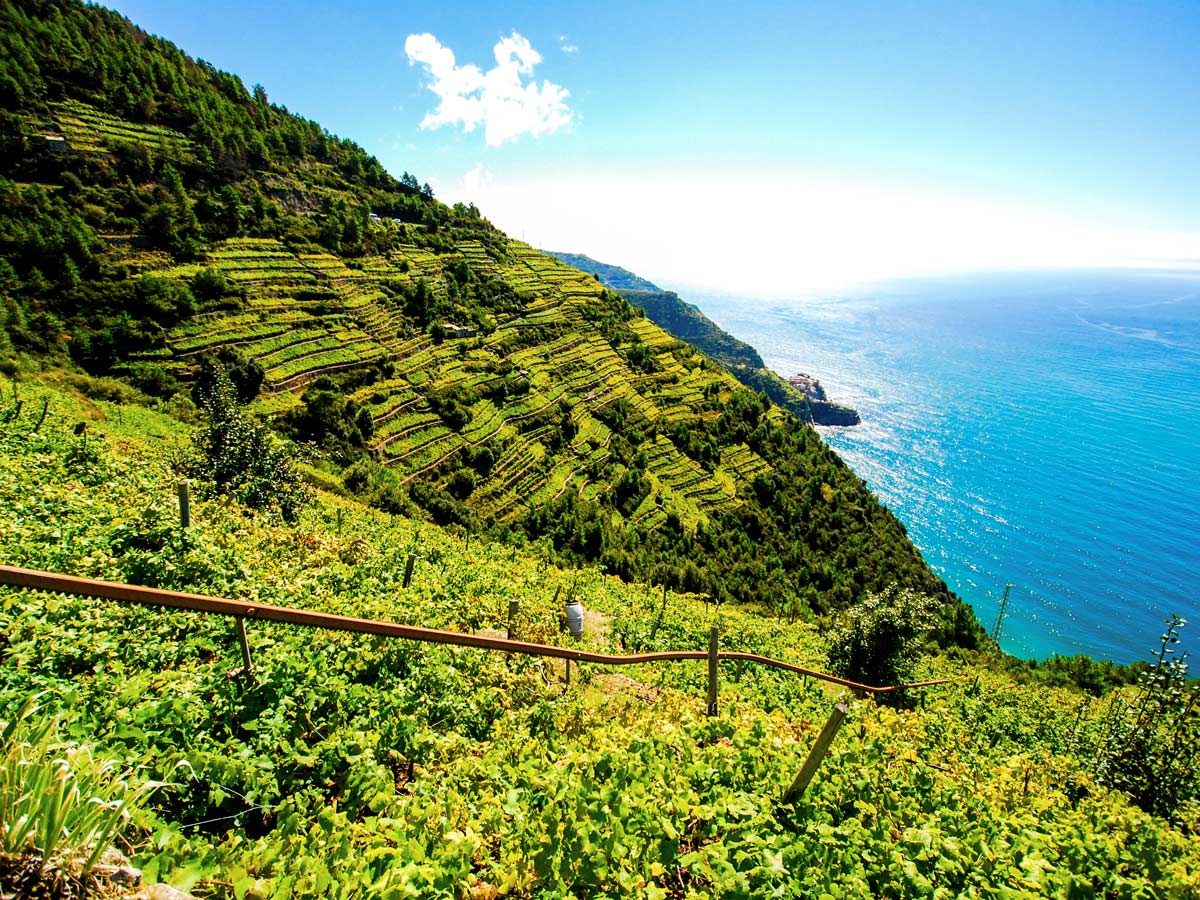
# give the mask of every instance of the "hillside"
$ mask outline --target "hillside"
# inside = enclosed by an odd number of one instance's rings
[[[704,716],[703,661],[617,669],[577,665],[568,684],[562,664],[249,620],[254,677],[242,675],[236,632],[228,619],[0,587],[0,721],[32,690],[43,691],[36,722],[60,713],[62,733],[134,775],[167,783],[137,804],[121,835],[146,881],[167,881],[201,898],[380,897],[464,898],[600,896],[665,897],[1195,897],[1200,889],[1199,819],[1181,809],[1179,827],[1147,814],[1098,781],[1094,767],[1107,706],[1067,688],[1022,685],[987,660],[930,659],[918,674],[956,680],[927,690],[916,708],[898,711],[843,694],[851,713],[809,790],[794,804],[779,801],[840,694],[813,681],[756,665],[721,664],[719,716]],[[71,375],[60,384],[28,385],[0,384],[0,555],[11,564],[469,632],[505,633],[510,600],[520,601],[514,628],[521,639],[561,643],[559,595],[577,597],[590,612],[584,646],[599,650],[698,649],[717,625],[723,646],[819,667],[828,636],[800,623],[788,629],[755,609],[715,608],[693,596],[649,591],[594,570],[562,570],[546,559],[323,494],[292,525],[224,501],[195,501],[190,529],[181,531],[169,458],[188,445],[188,429],[173,418],[102,399],[103,385]],[[418,553],[410,588],[400,585],[405,558]]]
[[[127,853],[147,884],[165,882],[200,900],[690,898],[1200,897],[1200,695],[1181,677],[1169,631],[1157,662],[1131,673],[1081,657],[1028,666],[1001,656],[908,540],[903,527],[813,431],[587,275],[500,233],[472,206],[445,207],[409,172],[395,180],[366,152],[104,9],[64,0],[6,0],[0,13],[0,564],[363,618],[616,654],[704,650],[715,628],[721,648],[821,671],[842,666],[945,682],[871,700],[816,677],[737,659],[717,663],[718,708],[707,709],[705,659],[610,667],[264,621],[249,611],[239,626],[221,616],[0,585],[0,896],[144,896],[73,876],[110,843]],[[807,791],[783,799],[838,702],[848,711]],[[588,611],[578,643],[562,631],[566,599]],[[188,524],[177,490],[189,478]]]
[[[269,102],[266,91],[187,56],[108,11],[63,0],[4,6],[0,78],[6,148],[0,175],[0,289],[4,294],[3,335],[11,367],[78,366],[94,376],[116,377],[186,419],[215,365],[230,368],[252,410],[316,452],[323,479],[382,510],[426,515],[435,522],[550,547],[555,559],[744,603],[765,597],[795,615],[825,615],[893,582],[940,598],[944,641],[975,645],[982,635],[973,617],[923,561],[900,524],[811,430],[740,384],[688,344],[675,339],[594,279],[496,231],[473,206],[439,204],[408,172],[396,181],[364,150]]]
[[[695,305],[687,303],[673,292],[665,291],[652,283],[620,267],[599,262],[585,255],[548,251],[551,255],[584,272],[596,275],[603,284],[617,291],[636,308],[643,310],[650,319],[676,338],[688,342],[728,369],[738,381],[752,390],[766,394],[773,402],[804,421],[824,425],[851,426],[861,422],[856,410],[830,402],[827,398],[809,396],[766,367],[761,357],[754,348],[729,334],[705,316]]]
[[[598,261],[584,254],[545,250],[548,254],[582,271],[596,276],[600,282],[622,293],[630,291],[652,293],[656,294],[663,293],[662,289],[653,283],[619,266]],[[754,349],[743,344],[752,354]]]

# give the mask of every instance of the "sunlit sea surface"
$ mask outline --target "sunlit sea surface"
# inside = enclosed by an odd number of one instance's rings
[[[857,407],[865,423],[853,429],[821,429],[826,439],[899,517],[929,562],[992,630],[1006,583],[1013,584],[1001,638],[1003,649],[1025,658],[1082,652],[1122,662],[1147,659],[1172,611],[1191,619],[1182,643],[1200,648],[1200,275],[1092,272],[963,277],[891,283],[824,300],[764,301],[679,290],[724,328],[758,348],[768,366],[785,375],[806,372],[819,377],[831,399]]]

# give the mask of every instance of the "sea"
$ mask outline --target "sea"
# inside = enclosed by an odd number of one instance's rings
[[[803,371],[819,378],[830,399],[858,408],[864,423],[854,428],[820,428],[824,437],[904,523],[925,558],[992,632],[1007,588],[1008,598],[998,632],[1003,650],[1027,659],[1080,653],[1124,663],[1151,658],[1169,616],[1189,618],[1179,646],[1200,651],[1200,273],[1134,271],[1072,272],[1057,271],[910,279],[873,285],[837,295],[781,302],[677,289],[723,328],[757,348],[770,368],[786,376]]]

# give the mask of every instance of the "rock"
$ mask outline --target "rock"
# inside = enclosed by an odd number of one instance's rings
[[[97,861],[97,865],[116,867],[132,867],[132,861],[124,854],[115,847],[110,846],[101,855]]]
[[[856,410],[830,402],[819,380],[808,374],[800,373],[789,378],[788,383],[806,396],[810,402],[811,415],[814,423],[819,425],[852,426],[860,424],[861,420]]]
[[[165,884],[159,883],[146,886],[142,889],[141,894],[146,900],[197,900],[191,895]]]
[[[818,401],[827,401],[827,396],[818,379],[805,373],[799,373],[789,378],[788,383],[803,393],[808,399]]]
[[[813,423],[821,425],[846,426],[854,426],[860,424],[861,419],[856,410],[826,401],[811,401]]]
[[[141,883],[142,875],[141,871],[133,866],[129,858],[115,847],[109,847],[102,853],[97,862],[91,869],[91,874],[98,879],[125,888],[137,888]],[[83,860],[77,860],[77,865],[82,865]]]
[[[128,865],[122,866],[102,865],[98,864],[92,867],[91,873],[97,878],[115,885],[131,888],[136,888],[141,884],[142,874],[140,870]]]

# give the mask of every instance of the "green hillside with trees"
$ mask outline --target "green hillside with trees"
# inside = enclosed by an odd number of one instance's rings
[[[604,284],[621,294],[628,302],[673,336],[692,345],[723,366],[745,387],[765,395],[775,404],[787,410],[802,421],[819,424],[846,426],[859,424],[860,419],[856,411],[821,398],[810,398],[769,369],[754,348],[720,328],[692,304],[621,267],[599,262],[585,255],[548,251],[555,257],[584,272],[593,274]]]
[[[115,378],[188,418],[208,372],[229,368],[251,410],[308,448],[325,479],[381,510],[426,515],[435,522],[523,542],[546,542],[561,563],[599,563],[612,573],[744,603],[765,597],[795,615],[822,615],[893,583],[939,597],[944,641],[975,645],[980,634],[972,616],[923,562],[899,523],[812,431],[683,341],[677,341],[596,280],[498,232],[472,206],[445,207],[408,172],[396,181],[365,150],[271,104],[265,90],[199,62],[106,10],[64,2],[4,4],[0,77],[5,152],[0,184],[4,352],[12,358]]]
[[[32,882],[66,889],[87,881],[38,862],[74,858],[110,826],[146,882],[170,883],[199,898],[794,897],[1196,897],[1200,891],[1197,723],[1170,657],[1143,672],[1141,689],[1119,688],[1121,672],[1077,659],[1029,670],[989,653],[909,658],[906,677],[954,680],[916,693],[899,709],[776,669],[721,662],[717,716],[705,716],[704,661],[611,668],[544,660],[247,620],[253,672],[245,674],[235,627],[224,617],[0,588],[0,838],[0,886],[19,897]],[[867,627],[827,631],[759,606],[709,605],[699,596],[629,584],[594,567],[563,570],[540,547],[523,550],[371,509],[319,490],[290,523],[222,495],[192,501],[190,527],[182,530],[175,495],[177,461],[202,451],[187,424],[126,402],[111,384],[65,375],[36,385],[0,380],[0,553],[7,564],[478,634],[503,635],[614,653],[703,648],[714,626],[724,647],[821,669],[866,647],[885,649],[902,623],[870,611],[892,606],[886,595],[867,598]],[[839,698],[850,705],[847,719],[807,792],[787,803],[782,798]],[[13,791],[56,772],[113,812],[90,828],[69,798]],[[51,812],[72,825],[59,839],[17,839],[12,826],[24,814],[41,828]],[[563,597],[579,599],[589,614],[580,644],[560,631]],[[1072,678],[1109,694],[1100,699],[1071,685]],[[410,553],[417,556],[408,588],[402,577]]]
[[[497,231],[473,205],[443,205],[412,173],[393,179],[369,153],[104,8],[67,0],[0,1],[0,564],[391,622],[621,654],[705,649],[715,628],[722,650],[756,654],[867,684],[943,681],[870,699],[821,680],[743,660],[718,663],[719,703],[708,715],[703,659],[613,668],[245,619],[247,668],[237,627],[224,617],[0,585],[0,892],[5,896],[134,896],[128,865],[203,900],[310,898],[1143,897],[1200,897],[1200,699],[1171,625],[1154,663],[1125,669],[1078,657],[1027,665],[1002,656],[909,540],[903,526],[807,424],[653,321],[596,278]],[[784,796],[837,702],[847,704],[846,721],[807,791]],[[580,600],[588,616],[578,643],[563,631],[564,600]],[[176,498],[179,482],[190,484],[190,522]]]

